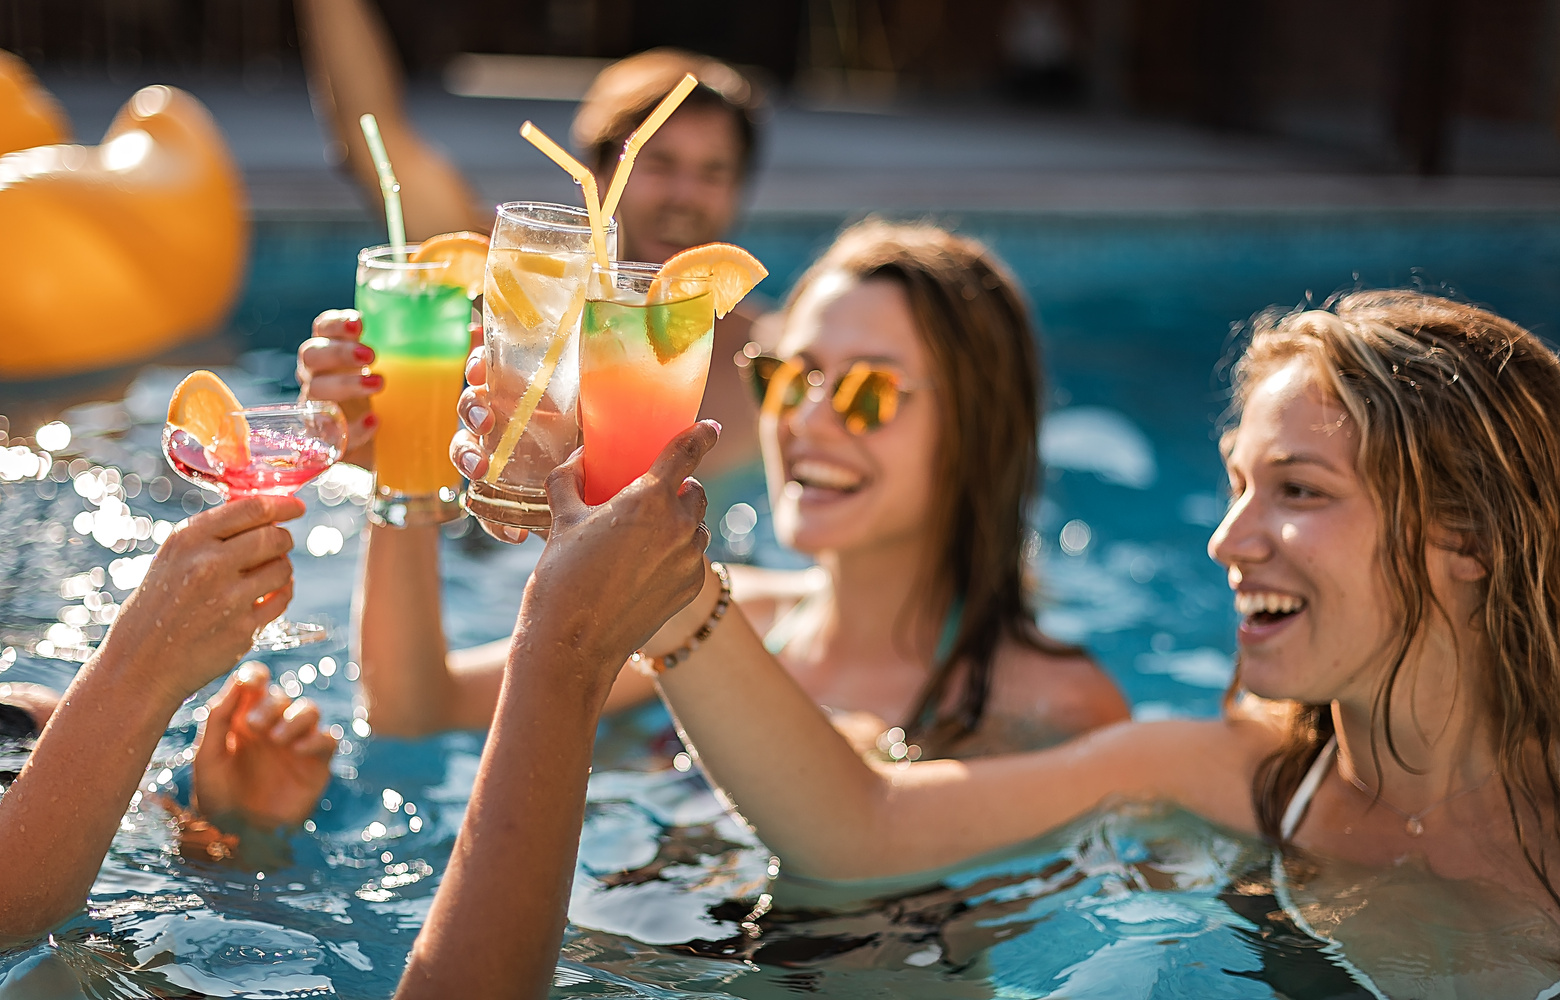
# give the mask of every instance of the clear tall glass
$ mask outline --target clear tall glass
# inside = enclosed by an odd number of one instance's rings
[[[448,458],[448,442],[458,426],[456,404],[464,385],[464,364],[470,348],[471,301],[466,289],[448,282],[449,262],[397,260],[393,246],[365,248],[358,256],[355,303],[363,322],[362,341],[376,351],[372,371],[383,376],[383,388],[372,403],[379,424],[375,439],[376,491],[371,510],[381,522],[399,526],[444,522],[460,516],[459,498],[461,477]],[[415,253],[419,245],[408,245],[405,256]]]
[[[240,452],[248,456],[247,465],[225,465],[220,456],[233,453],[231,442],[217,438],[209,448],[181,428],[166,424],[162,440],[164,454],[175,472],[192,483],[217,490],[227,499],[260,495],[289,496],[340,459],[347,442],[347,424],[336,403],[311,401],[292,405],[285,404],[247,408],[229,415],[244,418],[229,425],[248,428],[248,438]],[[329,639],[328,626],[279,618],[254,633],[253,649],[275,651]]]
[[[605,502],[647,470],[669,441],[696,420],[709,372],[715,315],[709,276],[660,277],[660,265],[624,262],[605,267],[593,265],[582,325],[580,411],[584,437],[584,500],[591,505]]]
[[[580,432],[576,409],[579,391],[578,341],[585,286],[593,256],[588,216],[583,210],[555,204],[520,202],[500,205],[487,261],[483,300],[488,393],[495,424],[481,443],[490,463],[486,475],[468,485],[466,508],[483,521],[545,531],[552,523],[544,487],[546,478],[579,444]],[[615,255],[616,227],[608,221],[608,252]]]

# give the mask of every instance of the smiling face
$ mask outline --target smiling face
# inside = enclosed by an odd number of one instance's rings
[[[730,228],[737,211],[742,188],[742,141],[737,122],[729,111],[716,107],[686,107],[673,114],[640,151],[616,214],[622,230],[622,259],[659,263],[685,248],[718,240]],[[611,178],[610,169],[601,180],[603,193]]]
[[[1231,508],[1209,542],[1209,554],[1226,568],[1241,618],[1238,635],[1243,685],[1258,696],[1322,704],[1338,698],[1370,698],[1376,676],[1397,640],[1390,594],[1380,566],[1377,507],[1356,469],[1358,433],[1341,405],[1317,385],[1309,359],[1295,358],[1257,382],[1248,397],[1226,461],[1232,496]]]
[[[938,417],[927,357],[903,289],[889,280],[858,281],[835,271],[816,278],[792,308],[777,354],[797,361],[802,368],[823,370],[825,384],[790,413],[762,418],[760,431],[777,537],[784,544],[802,553],[816,554],[920,539],[925,530],[932,498]],[[858,360],[899,374],[912,390],[901,397],[896,417],[878,428],[860,436],[849,433],[827,398],[840,374]]]

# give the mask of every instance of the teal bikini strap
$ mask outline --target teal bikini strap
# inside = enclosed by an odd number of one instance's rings
[[[952,654],[961,629],[964,604],[962,596],[954,600],[945,617],[934,655],[935,663],[942,663]]]
[[[934,656],[934,666],[943,664],[952,654],[961,629],[964,606],[963,597],[956,597],[951,605],[945,617]],[[937,713],[936,706],[927,706],[916,722],[916,728],[923,731],[929,729],[935,721]]]

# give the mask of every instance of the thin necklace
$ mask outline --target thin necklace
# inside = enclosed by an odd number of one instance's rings
[[[1415,813],[1410,813],[1394,805],[1379,794],[1374,792],[1353,773],[1344,777],[1361,792],[1405,819],[1405,832],[1412,837],[1419,837],[1424,833],[1423,817],[1435,809],[1448,802],[1483,787],[1496,774],[1494,769],[1477,783],[1442,798]]]

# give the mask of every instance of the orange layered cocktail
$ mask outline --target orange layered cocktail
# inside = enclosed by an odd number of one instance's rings
[[[724,244],[711,244],[684,251],[662,265],[626,263],[593,266],[581,330],[580,369],[581,387],[580,410],[584,439],[584,500],[590,504],[603,503],[647,470],[672,438],[696,421],[709,370],[715,319],[730,310],[768,272],[743,249]]]
[[[585,305],[581,331],[581,420],[584,437],[585,502],[599,505],[646,471],[669,440],[696,420],[709,370],[715,312],[707,276],[686,277],[669,284],[651,301],[648,295],[660,269],[657,265],[625,263],[593,268],[593,285]]]
[[[359,254],[356,301],[363,323],[362,341],[376,351],[372,371],[384,377],[383,389],[372,402],[379,423],[375,439],[376,491],[372,511],[382,521],[397,525],[440,522],[460,515],[458,496],[461,477],[448,458],[448,443],[457,426],[456,404],[464,385],[464,365],[469,350],[472,301],[480,280],[487,239],[475,234],[451,234],[401,248],[386,246],[366,249]]]

